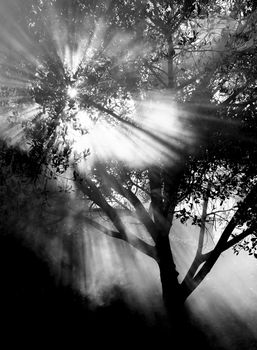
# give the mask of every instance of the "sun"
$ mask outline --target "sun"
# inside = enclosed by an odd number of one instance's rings
[[[67,94],[70,98],[74,99],[77,95],[78,94],[78,90],[76,88],[69,86],[67,90]]]

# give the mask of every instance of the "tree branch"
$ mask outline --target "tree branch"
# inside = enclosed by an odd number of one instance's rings
[[[211,188],[211,184],[209,181],[206,193],[204,197],[204,201],[203,206],[201,220],[201,225],[199,234],[198,245],[194,259],[182,283],[183,286],[187,286],[187,288],[191,289],[192,280],[197,270],[201,264],[207,257],[207,255],[203,255],[202,253],[203,249],[204,237],[206,229],[205,224],[206,224],[207,210],[209,198]]]
[[[228,240],[239,221],[244,212],[250,207],[253,202],[254,204],[256,200],[257,190],[257,186],[256,184],[241,203],[238,209],[224,230],[218,242],[215,247],[210,253],[207,260],[198,272],[193,278],[193,282],[190,287],[190,291],[185,291],[189,295],[201,282],[211,270],[214,265],[222,252],[227,249],[231,246],[233,242],[237,242],[235,238],[228,242]],[[252,229],[249,229],[248,233],[245,231],[241,237],[243,237],[245,233],[250,234]]]
[[[136,183],[130,178],[130,181],[132,184],[133,185],[142,191],[150,197],[150,192],[145,189],[141,186]]]
[[[232,207],[228,209],[219,210],[210,212],[206,214],[206,216],[215,215],[219,213],[224,213],[230,211],[234,210],[233,211],[237,210],[234,208],[236,207]]]
[[[139,125],[134,124],[133,122],[127,119],[124,119],[120,116],[114,112],[106,108],[100,104],[95,102],[87,96],[85,96],[84,99],[85,103],[97,109],[98,110],[111,116],[115,119],[119,121],[122,125],[125,125],[131,128],[131,130],[137,130],[141,132],[143,134],[151,138],[160,144],[176,154],[180,154],[180,150],[178,146],[177,145],[176,147],[174,143],[169,142],[169,139],[164,138],[160,136],[156,133],[146,129]]]
[[[110,206],[102,195],[100,191],[93,182],[89,179],[87,178],[85,179],[81,178],[77,173],[77,177],[74,179],[79,189],[85,194],[102,209],[105,214],[107,215],[114,225],[118,230],[120,234],[120,237],[126,241],[127,237],[127,233],[121,220],[116,210]]]
[[[149,69],[160,83],[161,83],[167,90],[168,86],[161,78],[154,70],[150,65],[151,64],[146,63],[148,64],[146,64]]]
[[[229,240],[224,246],[223,252],[224,251],[232,247],[236,244],[240,242],[241,240],[245,238],[249,235],[253,234],[255,230],[253,229],[255,228],[251,227],[242,232],[238,235]]]
[[[157,235],[157,231],[154,223],[146,210],[141,202],[135,194],[130,190],[122,185],[115,177],[110,174],[108,174],[102,167],[102,175],[105,179],[114,189],[128,200],[134,207],[136,211],[138,217],[146,228],[154,241],[155,243],[156,241]]]
[[[99,231],[109,236],[126,242],[134,248],[135,248],[141,252],[152,258],[156,260],[157,259],[155,250],[153,246],[147,243],[138,237],[134,235],[133,234],[134,237],[131,236],[131,234],[127,235],[125,239],[123,235],[118,231],[116,231],[108,229],[104,226],[94,220],[89,218],[90,217],[83,217],[83,220],[90,225],[95,228]]]

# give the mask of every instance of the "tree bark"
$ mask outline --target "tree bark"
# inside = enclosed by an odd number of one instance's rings
[[[172,253],[169,240],[169,236],[167,235],[160,234],[157,239],[156,244],[157,259],[159,267],[163,298],[164,305],[166,309],[168,317],[172,323],[176,322],[179,316],[182,306],[183,308],[184,299],[180,292],[181,291],[180,286],[178,280],[178,272],[177,272]]]

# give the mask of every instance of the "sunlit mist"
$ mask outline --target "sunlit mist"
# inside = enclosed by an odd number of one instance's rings
[[[108,160],[113,159],[122,161],[131,166],[136,166],[140,167],[159,162],[165,163],[170,162],[171,164],[179,159],[181,153],[194,144],[195,136],[189,125],[189,117],[184,111],[180,111],[178,107],[156,93],[150,96],[148,101],[134,101],[131,113],[131,118],[122,123],[122,121],[115,125],[115,118],[113,118],[113,123],[111,123],[103,117],[98,120],[93,120],[88,116],[87,111],[82,111],[78,112],[77,116],[79,123],[87,129],[89,132],[82,136],[71,131],[70,137],[74,140],[73,148],[75,152],[82,152],[88,147],[92,153],[92,157],[87,159],[88,165],[95,160]]]
[[[72,99],[76,97],[78,93],[78,90],[77,89],[73,87],[69,87],[67,91],[67,95],[71,98],[72,98]]]
[[[231,250],[223,253],[211,272],[198,288],[191,294],[186,303],[192,323],[196,323],[205,335],[210,349],[235,349],[237,350],[255,348],[256,340],[257,336],[256,331],[256,323],[257,315],[255,305],[257,301],[256,284],[256,262],[245,252],[239,256],[235,256]],[[173,226],[170,240],[179,274],[179,280],[183,280],[194,257],[196,251],[199,234],[199,228],[190,222],[185,225],[176,220]],[[208,252],[215,246],[212,225],[207,227],[207,233],[204,244],[204,251]],[[229,292],[226,287],[229,285]]]
[[[157,266],[152,259],[137,251],[121,240],[115,240],[105,235],[100,231],[93,230],[89,227],[85,227],[84,231],[85,253],[86,258],[85,265],[87,278],[85,292],[92,301],[94,303],[104,304],[109,303],[117,297],[116,293],[123,293],[125,290],[130,291],[127,297],[127,301],[133,308],[133,303],[138,303],[138,307],[152,315],[160,309],[161,302],[158,281],[158,271]],[[125,221],[129,229],[135,231],[134,234],[141,229],[135,226],[135,219],[127,217],[122,214],[122,217]],[[105,217],[96,212],[94,219],[108,227],[110,225]],[[156,295],[153,302],[152,295]],[[145,235],[142,231],[139,235]]]
[[[34,13],[36,19],[28,24],[26,11],[18,0],[0,1],[0,140],[9,147],[17,149],[30,159],[30,152],[34,145],[38,146],[35,158],[39,169],[32,184],[24,175],[10,176],[8,185],[14,192],[5,194],[0,182],[0,190],[8,199],[5,210],[13,213],[13,225],[24,242],[29,244],[40,258],[45,261],[53,274],[56,285],[70,287],[82,298],[87,299],[92,307],[107,306],[117,299],[122,299],[130,310],[140,312],[152,322],[158,323],[160,319],[167,325],[167,319],[163,303],[159,267],[154,257],[155,250],[153,239],[135,213],[140,205],[143,211],[148,208],[150,193],[162,197],[160,206],[165,206],[174,187],[166,189],[166,185],[148,192],[149,178],[143,174],[153,165],[177,168],[188,155],[195,155],[196,146],[201,136],[196,126],[195,110],[176,102],[175,89],[168,88],[160,89],[148,69],[140,70],[157,46],[140,36],[136,40],[132,30],[114,29],[110,22],[89,12],[87,16],[81,13],[78,21],[74,21],[77,12],[69,5],[66,18],[55,2],[39,1],[40,10]],[[257,302],[257,274],[248,259],[236,261],[231,253],[222,254],[219,262],[200,286],[187,300],[186,307],[193,320],[201,326],[211,344],[212,338],[226,350],[243,350],[236,347],[235,340],[226,340],[226,332],[232,332],[234,324],[240,342],[242,329],[253,339],[257,339],[256,326],[257,314],[253,307]],[[139,193],[144,192],[144,202],[133,204],[133,211],[127,210],[125,190],[130,186],[117,181],[121,188],[120,194],[112,185],[108,189],[95,186],[104,200],[104,205],[115,212],[115,219],[121,222],[126,240],[120,239],[112,222],[95,203],[103,202],[95,200],[88,189],[83,192],[79,186],[91,181],[94,186],[97,181],[94,177],[99,164],[116,165],[124,168],[130,177],[131,169],[145,179],[146,187],[134,193],[132,184],[131,195],[141,199]],[[181,282],[196,253],[200,227],[196,225],[182,225],[176,219],[170,233],[170,242]],[[201,51],[184,56],[182,76],[187,69],[197,66],[196,74],[206,73],[213,62],[220,59],[220,53],[202,55]],[[208,251],[214,247],[223,226],[215,228],[209,225],[203,248]],[[154,215],[146,213],[144,221],[157,235],[162,230],[156,229],[158,221]],[[140,241],[154,251],[149,256],[136,246],[135,241]],[[202,209],[201,191],[193,187],[196,180],[192,174],[193,190],[199,198],[199,208]],[[66,150],[68,166],[61,171],[63,158],[57,156]],[[182,48],[174,50],[174,67],[179,66],[178,54],[183,52]],[[200,117],[204,124],[214,122],[211,113]],[[230,21],[226,36],[235,31],[235,23]],[[216,49],[226,48],[225,41],[217,40]],[[146,89],[143,84],[151,78],[155,82]],[[223,34],[226,23],[222,22],[217,35]],[[112,1],[107,1],[103,5],[107,12]],[[172,204],[180,189],[175,182],[176,191]],[[163,167],[158,176],[166,177]],[[215,20],[210,27],[210,31],[215,31]],[[116,202],[114,207],[111,197],[114,192]],[[144,78],[139,82],[134,79],[137,75]],[[216,41],[216,35],[210,36],[209,41]],[[250,288],[246,287],[246,279],[250,279]],[[38,134],[28,133],[34,127]],[[105,179],[103,173],[99,176],[104,183]],[[209,111],[213,106],[207,101]],[[51,163],[53,157],[58,167]],[[181,34],[188,29],[181,27]],[[8,169],[14,167],[11,160]],[[225,287],[230,284],[229,294]],[[48,153],[44,159],[43,152]]]
[[[2,73],[0,77],[1,88],[14,88],[13,96],[9,95],[1,98],[1,138],[7,141],[9,145],[15,145],[28,152],[30,145],[23,127],[39,119],[46,120],[48,112],[45,107],[45,101],[31,97],[33,89],[40,89],[40,79],[47,79],[44,59],[50,53],[57,54],[62,66],[60,69],[66,80],[60,95],[64,102],[57,129],[57,134],[66,128],[66,134],[56,139],[55,144],[61,149],[63,144],[68,141],[72,149],[71,161],[78,155],[89,149],[88,156],[80,165],[83,170],[90,170],[96,161],[119,160],[130,166],[142,167],[159,162],[176,162],[183,150],[194,143],[194,134],[190,127],[189,116],[177,106],[170,98],[163,93],[156,92],[142,96],[130,94],[125,98],[120,91],[103,105],[99,101],[87,108],[86,97],[94,101],[95,96],[80,76],[80,70],[87,68],[93,71],[97,65],[101,65],[101,51],[110,61],[110,74],[119,79],[119,66],[133,60],[146,57],[151,51],[151,47],[142,41],[135,41],[129,33],[114,32],[106,42],[105,33],[111,28],[102,20],[94,21],[89,18],[83,18],[72,30],[57,9],[50,5],[42,10],[42,16],[47,14],[44,30],[50,35],[51,41],[37,42],[24,31],[23,27],[15,24],[15,16],[5,3],[0,9],[8,18],[10,26],[5,28],[0,35]],[[132,309],[140,309],[153,319],[163,312],[162,307],[160,284],[157,265],[152,258],[146,256],[127,243],[108,236],[108,230],[104,233],[85,223],[79,207],[85,207],[85,203],[72,199],[72,194],[65,199],[61,208],[49,194],[49,205],[42,210],[36,199],[31,197],[32,208],[30,213],[26,212],[18,222],[26,228],[21,233],[37,253],[44,255],[60,284],[69,285],[91,301],[93,305],[104,305],[109,304],[123,293],[123,298]],[[149,240],[142,227],[132,218],[133,223],[129,222],[130,218],[122,218],[133,239]],[[69,191],[73,191],[75,186],[68,171],[63,176]],[[45,96],[54,104],[55,87],[48,85]],[[105,227],[114,228],[98,213],[93,219]],[[49,181],[54,188],[61,184],[62,176],[56,181]],[[22,58],[22,64],[17,73],[16,65],[19,58]],[[39,211],[44,218],[41,223],[36,219]],[[92,212],[85,210],[92,220]]]
[[[107,24],[101,19],[95,22],[90,18],[83,18],[75,24],[67,23],[57,8],[50,4],[42,9],[42,16],[46,16],[45,30],[52,37],[52,42],[45,41],[37,42],[24,31],[23,27],[18,28],[10,8],[4,2],[2,11],[8,18],[11,24],[3,30],[0,39],[3,56],[1,63],[4,72],[8,67],[8,74],[0,79],[2,87],[20,88],[26,99],[22,102],[23,106],[19,113],[15,134],[12,126],[8,135],[5,124],[3,136],[15,144],[19,144],[21,139],[24,146],[23,130],[24,121],[33,119],[26,113],[27,109],[34,110],[35,115],[45,109],[30,97],[29,91],[34,85],[36,80],[44,75],[44,69],[43,59],[48,53],[49,45],[54,43],[55,49],[63,66],[64,71],[68,78],[66,89],[66,107],[62,113],[71,116],[74,122],[69,123],[67,138],[72,146],[73,154],[82,153],[86,150],[90,150],[90,156],[87,160],[87,167],[93,164],[95,160],[108,160],[113,159],[122,161],[131,166],[143,167],[154,162],[176,162],[185,148],[191,147],[195,140],[193,131],[190,127],[189,115],[182,111],[170,98],[159,92],[148,94],[143,97],[128,95],[125,100],[118,92],[117,97],[109,100],[106,110],[99,108],[93,104],[89,112],[79,105],[92,93],[80,78],[79,71],[88,68],[93,71],[97,65],[101,65],[101,52],[111,61],[110,74],[119,77],[118,67],[126,61],[129,74],[129,63],[138,58],[142,59],[151,53],[151,47],[145,45],[143,41],[135,41],[130,33],[111,32],[111,36],[106,41],[106,34],[110,29]],[[11,104],[10,99],[3,110],[11,111],[19,105],[19,100],[16,93]],[[25,61],[21,66],[19,72],[15,71],[18,55]],[[54,94],[54,89],[51,93],[52,87],[47,87],[49,98]],[[83,125],[85,130],[82,134],[78,130],[78,125]]]

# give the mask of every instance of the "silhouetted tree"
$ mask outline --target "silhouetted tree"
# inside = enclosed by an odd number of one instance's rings
[[[115,229],[111,231],[92,221],[91,225],[104,232],[121,239],[156,260],[160,270],[164,302],[171,317],[176,316],[185,300],[207,275],[223,251],[235,245],[247,236],[255,235],[256,199],[256,143],[254,139],[256,99],[255,77],[256,37],[256,11],[253,3],[246,1],[222,6],[219,1],[86,1],[41,1],[19,3],[15,16],[23,19],[16,25],[24,31],[13,35],[14,23],[7,28],[14,39],[8,43],[3,35],[4,44],[8,49],[1,65],[5,72],[1,83],[2,93],[15,98],[1,107],[8,111],[14,111],[20,118],[12,116],[9,121],[15,126],[21,123],[24,136],[24,146],[31,163],[31,173],[35,179],[43,174],[49,178],[56,178],[62,174],[70,174],[77,190],[83,193],[85,199],[100,208],[111,221]],[[190,218],[200,226],[199,243],[195,258],[183,282],[179,283],[170,243],[170,230],[175,215],[183,222]],[[208,213],[208,202],[223,201],[235,195],[241,200],[232,208],[229,220],[213,250],[204,253],[203,246],[206,222],[215,217],[215,209]],[[131,140],[127,145],[134,152],[132,161],[120,155],[118,142],[109,152],[86,145],[75,150],[76,138],[94,135],[93,125],[105,125],[103,136]],[[117,209],[122,207],[136,215],[153,241],[153,245],[141,240],[131,240]],[[36,109],[26,118],[23,108],[29,101]],[[192,207],[198,203],[202,204],[202,216],[197,215]],[[16,45],[23,34],[26,38],[24,49]],[[176,133],[177,119],[180,127]],[[240,233],[234,233],[240,227]],[[178,204],[184,205],[180,210]]]

